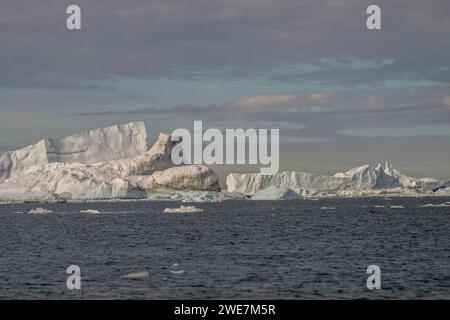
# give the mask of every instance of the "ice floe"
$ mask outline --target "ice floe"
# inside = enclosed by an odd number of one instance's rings
[[[166,208],[164,209],[164,213],[196,213],[203,212],[203,209],[195,207],[196,206],[184,206],[182,205],[178,208]]]
[[[35,208],[28,211],[28,213],[33,214],[43,214],[52,213],[53,211],[51,210],[39,207],[37,208]]]
[[[94,209],[89,209],[85,210],[81,210],[80,213],[94,214],[98,214],[102,213],[98,210]]]
[[[149,277],[149,272],[145,271],[142,272],[130,273],[123,276],[120,278],[130,279],[134,279],[145,278]]]

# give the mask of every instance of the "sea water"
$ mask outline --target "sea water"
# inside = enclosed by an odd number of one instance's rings
[[[337,199],[273,201],[226,201],[219,203],[195,203],[204,212],[171,214],[162,213],[166,207],[180,207],[178,202],[136,201],[77,203],[0,205],[0,299],[41,299],[114,299],[118,298],[139,299],[277,299],[419,298],[450,299],[450,207],[445,205],[449,198],[365,198],[361,199]],[[366,272],[368,265],[376,265],[380,268],[381,290],[368,290],[366,283],[369,276]],[[66,269],[72,265],[79,266],[81,289],[68,290]],[[27,213],[39,207],[45,210],[40,213]]]

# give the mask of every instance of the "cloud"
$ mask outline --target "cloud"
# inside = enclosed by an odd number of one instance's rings
[[[383,137],[402,138],[407,137],[428,136],[432,137],[437,136],[450,136],[450,124],[434,124],[436,125],[424,126],[405,127],[393,128],[374,128],[354,129],[350,129],[338,130],[338,133],[349,136],[364,137],[370,138],[371,137]]]
[[[56,0],[42,0],[38,9],[33,0],[3,2],[0,14],[0,68],[2,76],[0,86],[7,88],[17,87],[84,89],[83,81],[107,79],[114,76],[144,78],[156,78],[160,77],[190,80],[194,77],[221,79],[253,79],[257,76],[263,76],[273,82],[313,82],[342,85],[380,82],[387,79],[398,80],[425,80],[448,83],[450,78],[448,53],[450,49],[448,38],[450,1],[442,0],[422,1],[418,0],[378,1],[383,13],[382,30],[370,33],[365,27],[366,9],[368,4],[357,0],[320,0],[307,2],[294,0],[219,0],[215,1],[195,0],[132,0],[125,2],[118,0],[77,1],[82,10],[82,30],[74,32],[65,29],[66,7],[71,2]],[[309,72],[295,72],[298,64],[308,66]],[[282,72],[269,72],[281,63],[287,67]]]
[[[292,105],[297,99],[297,96],[292,94],[271,94],[267,95],[257,95],[244,98],[237,101],[231,104],[232,107],[241,109],[254,108],[281,107],[280,106]]]
[[[262,109],[268,109],[288,107],[292,108],[299,107],[299,108],[306,107],[310,107],[310,111],[316,110],[320,111],[321,109],[316,107],[322,104],[328,104],[330,96],[334,95],[330,93],[315,92],[311,93],[301,93],[297,94],[281,93],[258,95],[250,96],[231,103],[231,107],[241,109],[257,108]]]

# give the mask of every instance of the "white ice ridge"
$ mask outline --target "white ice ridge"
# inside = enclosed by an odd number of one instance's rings
[[[369,165],[357,167],[342,173],[337,173],[333,176],[329,176],[311,173],[301,172],[280,172],[274,175],[252,174],[243,174],[233,173],[228,175],[226,181],[228,192],[237,192],[251,196],[270,188],[287,188],[302,196],[327,195],[368,195],[375,194],[384,190],[396,190],[401,193],[410,192],[415,192],[419,190],[430,191],[442,183],[435,179],[429,178],[417,178],[409,177],[392,168],[392,167],[387,161],[384,167],[380,164],[374,168]]]
[[[0,201],[39,201],[115,199],[146,198],[154,192],[163,192],[181,190],[196,191],[200,190],[215,191],[220,191],[219,180],[215,172],[202,165],[174,166],[171,157],[171,151],[175,144],[167,134],[160,134],[157,140],[150,150],[145,149],[141,154],[126,158],[99,162],[89,164],[77,162],[55,162],[41,164],[20,174],[16,174],[0,184]],[[127,154],[126,150],[118,151],[114,155]],[[141,144],[131,142],[132,147]],[[137,138],[140,142],[143,137],[138,135]],[[107,140],[104,145],[112,145]],[[136,153],[140,150],[134,149],[132,153]],[[121,147],[127,149],[126,144]],[[141,133],[146,131],[144,127]],[[91,132],[102,132],[95,130]],[[114,139],[114,135],[109,138]]]
[[[42,169],[45,164],[52,163],[76,163],[91,164],[104,161],[128,158],[143,154],[148,150],[147,135],[145,124],[142,122],[134,122],[122,125],[116,125],[105,128],[96,129],[81,133],[71,135],[61,139],[55,139],[45,138],[34,144],[15,151],[0,153],[0,182],[27,172]]]

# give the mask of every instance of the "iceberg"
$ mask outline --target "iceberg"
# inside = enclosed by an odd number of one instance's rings
[[[270,188],[283,188],[292,190],[299,196],[307,197],[328,196],[368,196],[388,194],[433,194],[433,190],[442,183],[435,179],[429,178],[414,178],[402,174],[387,162],[383,167],[380,163],[375,168],[369,165],[365,165],[357,167],[345,172],[341,172],[331,176],[322,175],[313,173],[290,171],[279,172],[273,175],[266,175],[258,173],[241,174],[237,173],[229,174],[226,179],[227,188],[228,192],[244,194],[248,196],[256,196],[258,193]],[[443,188],[440,193],[444,193]]]
[[[93,163],[71,162],[48,162],[48,158],[44,159],[42,163],[31,166],[20,172],[16,172],[0,184],[0,201],[4,202],[33,201],[37,202],[52,201],[85,200],[126,199],[136,199],[149,198],[149,194],[156,192],[174,192],[179,190],[200,191],[220,191],[219,179],[214,171],[205,166],[199,165],[175,166],[171,158],[171,151],[177,142],[172,141],[170,135],[161,133],[152,147],[141,150],[141,143],[146,140],[145,128],[135,123],[130,127],[141,128],[134,130],[128,130],[132,150],[128,154],[143,153],[123,158],[129,152],[118,148],[128,149],[128,145],[120,143],[116,145],[108,140],[115,139],[114,135],[108,135],[109,130],[103,131],[99,129],[91,131],[87,134],[80,134],[76,136],[88,137],[100,132],[104,133],[104,144],[103,149],[113,149],[105,152],[120,159],[102,161]],[[95,154],[94,150],[103,150],[98,147],[90,147],[91,138],[87,138],[85,149]],[[119,140],[123,139],[121,126],[115,126]],[[104,159],[99,154],[97,159]],[[80,161],[87,160],[80,157]],[[135,137],[138,141],[132,142]]]
[[[144,122],[134,122],[122,125],[117,125],[93,130],[68,136],[62,139],[55,139],[45,138],[34,144],[15,151],[0,153],[0,182],[28,172],[43,169],[46,164],[53,163],[76,163],[91,164],[104,161],[121,159],[133,157],[144,153],[148,150],[146,128]]]

